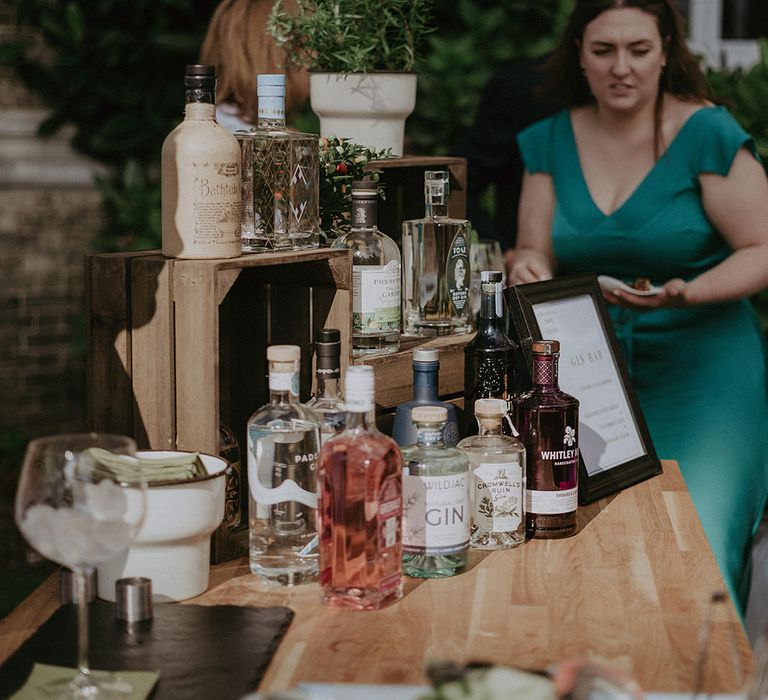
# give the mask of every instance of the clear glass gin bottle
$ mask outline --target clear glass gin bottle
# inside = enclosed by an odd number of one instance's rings
[[[331,606],[365,610],[378,609],[402,598],[402,551],[401,528],[402,504],[402,456],[396,443],[375,428],[374,375],[371,366],[360,365],[348,367],[345,382],[346,404],[346,427],[342,433],[329,439],[321,449],[319,465],[320,519],[320,581],[323,602]]]
[[[510,549],[525,542],[525,487],[526,483],[525,448],[519,440],[502,434],[502,424],[507,415],[507,403],[500,399],[480,399],[475,402],[474,412],[479,428],[479,435],[464,438],[457,446],[469,459],[471,471],[472,521],[470,540],[471,546],[481,549]]]
[[[513,399],[513,420],[526,450],[526,506],[527,536],[537,538],[561,538],[576,534],[577,524],[579,454],[578,437],[578,400],[558,388],[558,363],[560,346],[557,340],[532,341],[531,349],[533,356],[533,388]]]
[[[315,341],[316,375],[316,391],[314,397],[306,404],[319,415],[321,420],[320,429],[321,445],[329,438],[343,430],[345,423],[345,407],[339,384],[340,376],[340,356],[341,352],[340,331],[336,329],[319,329],[316,334]]]
[[[234,134],[240,144],[243,176],[242,196],[243,200],[243,214],[241,230],[242,251],[246,253],[311,248],[319,247],[320,216],[319,211],[319,137],[289,130],[285,126],[285,74],[264,74],[257,77],[258,105],[258,121],[256,127],[248,131],[239,131]]]
[[[403,313],[404,333],[410,335],[433,336],[472,331],[470,291],[470,224],[467,220],[450,218],[447,211],[449,188],[449,172],[441,171],[425,171],[425,216],[421,219],[404,221],[402,229],[403,272]]]
[[[316,579],[318,554],[316,524],[317,492],[316,472],[319,447],[319,419],[316,413],[298,402],[300,349],[296,346],[276,345],[267,348],[269,368],[269,402],[249,419],[247,427],[249,503],[249,555],[251,571],[267,582],[292,585]]]
[[[453,575],[467,565],[470,529],[470,494],[469,463],[465,454],[456,448],[447,447],[443,441],[443,431],[448,416],[445,407],[420,406],[413,409],[412,417],[417,429],[417,443],[403,449],[403,571],[407,576],[423,578],[439,578]]]
[[[367,180],[352,182],[352,215],[351,230],[336,240],[332,248],[350,248],[353,252],[353,331],[352,354],[356,357],[373,354],[398,352],[400,339],[401,303],[400,251],[395,241],[377,229],[377,208],[378,188],[377,183]]]

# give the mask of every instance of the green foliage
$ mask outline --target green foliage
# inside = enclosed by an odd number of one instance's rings
[[[710,69],[707,74],[710,85],[716,94],[725,101],[730,110],[748,133],[754,137],[764,164],[768,163],[768,39],[760,39],[761,58],[758,63],[746,71],[741,68],[730,70],[725,69],[716,71]]]
[[[293,15],[285,11],[278,0],[273,9],[268,26],[277,43],[285,48],[291,63],[319,71],[344,73],[383,71],[408,71],[413,70],[420,45],[424,36],[430,31],[432,0],[305,0],[297,0],[298,13]]]
[[[394,157],[389,149],[376,151],[353,143],[347,138],[320,138],[320,205],[322,217],[321,226],[324,235],[328,238],[332,238],[349,229],[349,223],[351,208],[351,184],[366,177],[375,182],[379,181],[380,171],[366,171],[366,167],[371,160],[380,160]],[[384,198],[383,183],[379,187],[379,196]]]
[[[418,65],[419,81],[416,111],[408,120],[407,129],[417,152],[442,155],[452,152],[461,131],[471,125],[482,89],[501,64],[542,54],[552,47],[574,0],[544,0],[534,3],[523,0],[457,0],[457,2],[440,4],[437,18],[440,31],[429,36],[425,57]]]
[[[32,29],[44,41],[44,50],[34,40],[8,42],[0,47],[0,61],[13,67],[26,86],[51,106],[51,113],[41,126],[41,135],[51,134],[67,122],[75,127],[74,148],[111,166],[115,175],[98,183],[107,204],[107,224],[100,247],[110,249],[124,245],[159,246],[159,174],[157,166],[164,137],[183,118],[184,92],[183,77],[185,64],[196,62],[207,24],[219,0],[134,0],[129,6],[118,0],[65,0],[5,0],[16,9],[19,26]]]

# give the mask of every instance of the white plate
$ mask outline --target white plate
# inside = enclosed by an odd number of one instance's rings
[[[647,290],[638,290],[618,279],[604,275],[599,275],[597,278],[598,283],[602,289],[608,292],[619,290],[640,296],[646,296],[658,294],[664,290],[660,287],[654,286]]]

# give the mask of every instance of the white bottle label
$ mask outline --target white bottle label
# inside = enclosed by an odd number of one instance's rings
[[[567,513],[571,513],[577,509],[578,501],[578,487],[556,491],[542,491],[526,490],[526,511],[530,513],[544,515],[554,515]]]
[[[399,332],[401,311],[400,298],[401,275],[399,261],[394,260],[382,266],[353,265],[353,330],[357,333]]]
[[[453,554],[461,552],[468,546],[470,527],[469,492],[469,472],[445,476],[425,476],[403,475],[403,550],[408,553],[432,556]]]
[[[519,463],[511,463],[497,464],[481,463],[474,470],[474,523],[484,532],[498,533],[514,531],[520,526],[523,512],[523,471]]]

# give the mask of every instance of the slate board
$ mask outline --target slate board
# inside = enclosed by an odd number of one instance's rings
[[[233,606],[215,606],[155,604],[153,620],[132,625],[116,620],[115,604],[98,600],[90,604],[90,664],[93,669],[116,670],[160,670],[159,682],[150,696],[151,700],[177,700],[188,699],[222,700],[235,699],[256,689],[294,615],[292,610],[283,607],[261,608]],[[76,663],[76,605],[63,605],[0,668],[0,697],[9,697],[24,684],[35,662],[74,667]]]

